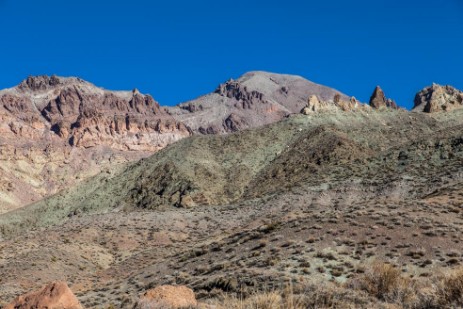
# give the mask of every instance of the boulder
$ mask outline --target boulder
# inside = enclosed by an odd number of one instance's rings
[[[81,305],[76,297],[69,288],[65,282],[53,282],[36,291],[31,292],[18,297],[5,307],[4,309],[32,309],[36,308],[59,309],[82,309]]]
[[[137,308],[181,308],[197,306],[196,298],[194,292],[189,288],[185,286],[179,286],[163,285],[147,291],[143,295],[138,303]]]

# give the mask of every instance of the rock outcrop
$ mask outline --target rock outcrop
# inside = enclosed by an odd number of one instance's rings
[[[108,167],[120,163],[137,160],[165,147],[169,144],[192,134],[189,128],[169,115],[150,95],[141,94],[138,90],[128,91],[108,91],[97,87],[79,78],[65,78],[54,76],[38,76],[27,78],[16,87],[0,91],[0,213],[31,203],[72,185],[81,179],[94,175]]]
[[[353,96],[348,100],[341,99],[341,97],[339,94],[335,94],[332,101],[321,101],[317,96],[313,95],[309,98],[306,106],[300,112],[305,115],[309,115],[315,113],[333,111],[338,111],[336,110],[345,111],[351,111],[364,108],[364,105],[360,103]]]
[[[31,292],[18,297],[14,301],[7,305],[4,309],[28,309],[37,308],[60,309],[82,309],[81,305],[76,297],[69,288],[65,282],[52,282],[41,289],[37,291]]]
[[[32,137],[31,129],[50,130],[63,140],[76,147],[93,147],[97,145],[104,145],[114,148],[126,150],[134,149],[148,151],[155,151],[176,140],[192,134],[186,126],[172,117],[149,95],[143,95],[138,90],[113,92],[104,90],[77,78],[66,78],[42,76],[28,78],[15,88],[0,91],[0,114],[4,123],[12,123],[2,127],[4,131],[10,131],[16,137]],[[35,132],[40,135],[44,132]]]
[[[377,86],[374,91],[370,98],[369,104],[372,108],[376,109],[385,108],[399,109],[395,101],[391,99],[386,97],[383,91],[380,86]]]
[[[197,302],[193,290],[185,286],[176,286],[164,285],[147,291],[140,299],[137,308],[141,309],[142,308],[184,308],[197,306]]]
[[[264,94],[256,90],[248,90],[248,87],[237,81],[231,80],[223,84],[219,85],[219,86],[214,93],[218,94],[221,96],[229,98],[234,99],[240,103],[236,107],[246,109],[251,109],[252,105],[262,103],[267,103]]]
[[[329,110],[334,108],[334,107],[333,103],[331,106],[327,102],[321,101],[319,100],[317,96],[313,95],[308,99],[308,101],[307,106],[302,109],[301,113],[307,115],[318,112]]]
[[[313,83],[299,76],[278,74],[263,72],[250,72],[235,80],[230,80],[218,86],[214,92],[194,100],[169,109],[169,113],[179,121],[185,123],[195,132],[206,134],[228,133],[244,129],[257,127],[278,121],[291,114],[299,113],[307,104],[307,98],[314,95],[322,102],[330,102],[337,93],[340,100],[349,102],[349,97],[333,89]]]
[[[414,101],[414,111],[422,111],[428,113],[443,111],[450,111],[455,109],[459,109],[463,107],[463,92],[451,86],[442,86],[437,84],[433,84],[433,85],[425,88],[416,94]]]

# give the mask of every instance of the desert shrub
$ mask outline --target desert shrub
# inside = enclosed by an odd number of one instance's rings
[[[463,268],[461,267],[454,270],[445,275],[441,276],[436,285],[436,293],[439,297],[439,303],[443,306],[454,305],[463,306]]]
[[[382,300],[385,300],[389,294],[400,288],[402,279],[400,271],[391,265],[382,263],[376,263],[369,269],[365,273],[356,283],[357,287]]]
[[[360,289],[375,297],[379,300],[388,303],[395,304],[403,308],[418,308],[421,301],[419,297],[420,294],[415,281],[409,278],[404,277],[399,269],[389,264],[377,262],[370,266],[360,278],[354,279],[346,286],[352,289]]]

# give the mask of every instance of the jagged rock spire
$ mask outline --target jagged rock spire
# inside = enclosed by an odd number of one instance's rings
[[[386,98],[384,92],[378,84],[375,89],[370,99],[369,103],[372,108],[377,109],[384,107],[396,109],[398,109],[398,107],[394,100]]]

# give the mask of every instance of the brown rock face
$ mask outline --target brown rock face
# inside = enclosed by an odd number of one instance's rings
[[[192,290],[185,286],[176,286],[164,285],[147,291],[141,298],[137,308],[185,308],[190,307],[197,306],[197,302],[193,290]]]
[[[220,85],[215,92],[220,95],[237,100],[239,103],[236,107],[246,109],[251,109],[252,105],[260,103],[266,103],[264,96],[264,94],[256,90],[248,90],[247,86],[233,80],[232,80]]]
[[[398,107],[394,100],[390,99],[387,99],[383,91],[380,87],[381,86],[377,86],[374,91],[370,99],[369,103],[371,107],[375,109],[384,108],[389,108],[398,109]]]
[[[225,126],[227,132],[235,132],[247,127],[247,124],[245,119],[236,114],[232,113],[233,114],[230,114],[228,118],[225,119],[224,124],[224,128]]]
[[[88,148],[104,144],[108,144],[115,148],[123,150],[134,150],[155,151],[164,147],[175,140],[175,136],[184,137],[189,135],[188,128],[168,115],[151,96],[140,94],[137,90],[121,95],[106,92],[101,94],[90,89],[83,88],[78,85],[73,85],[60,90],[56,98],[50,101],[41,112],[44,117],[51,125],[51,129],[62,138],[67,138],[72,146]]]
[[[58,77],[54,75],[50,77],[48,76],[30,76],[25,80],[18,86],[18,89],[25,91],[31,90],[33,91],[46,90],[50,88],[55,87],[61,84],[62,80]]]
[[[212,93],[168,109],[169,113],[178,120],[186,124],[196,133],[207,134],[227,133],[260,126],[278,121],[291,114],[300,113],[307,103],[307,98],[314,95],[321,101],[326,102],[331,101],[337,93],[338,100],[349,101],[348,97],[333,89],[313,83],[299,76],[269,73],[269,72],[250,72],[235,80],[230,80],[222,84]]]
[[[191,135],[191,130],[181,122],[174,119],[150,96],[141,94],[138,90],[128,91],[106,91],[78,78],[68,78],[39,76],[28,78],[16,87],[0,91],[0,213],[31,203],[72,185],[77,181],[96,174],[105,168],[115,164],[139,159],[147,156],[173,142]],[[22,169],[18,170],[16,162],[21,162]]]
[[[5,307],[5,309],[32,309],[36,308],[59,309],[83,309],[78,300],[69,288],[65,282],[54,282],[47,285],[40,290],[28,293],[18,297],[12,302]]]
[[[433,85],[425,88],[416,94],[414,102],[414,110],[422,111],[428,113],[443,111],[448,111],[456,109],[459,109],[463,107],[463,92],[460,91],[451,86],[442,86],[437,84],[433,84]]]

